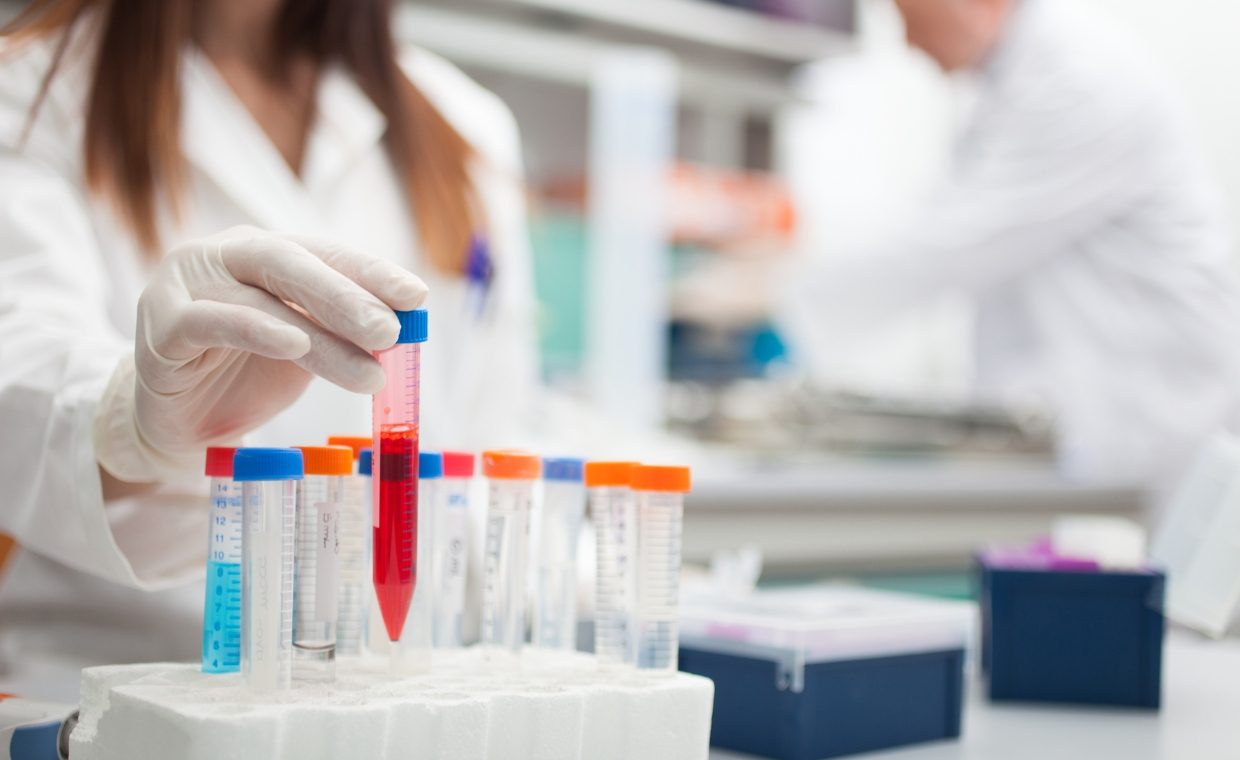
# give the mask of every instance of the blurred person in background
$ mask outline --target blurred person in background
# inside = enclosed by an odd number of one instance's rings
[[[979,80],[978,101],[956,147],[947,177],[912,218],[878,232],[870,246],[797,269],[778,299],[783,325],[801,359],[826,377],[842,359],[864,350],[876,329],[944,294],[965,294],[975,306],[975,389],[987,401],[1037,400],[1055,413],[1061,465],[1069,474],[1088,478],[1160,481],[1174,472],[1204,439],[1231,417],[1240,394],[1240,295],[1229,259],[1231,251],[1219,200],[1194,148],[1179,105],[1163,78],[1124,35],[1071,0],[894,0],[905,22],[907,40],[948,72],[973,72]]]
[[[448,64],[422,50],[398,48],[391,34],[391,0],[36,0],[0,37],[0,451],[0,530],[20,545],[0,577],[0,686],[47,698],[73,698],[79,668],[90,664],[195,659],[200,644],[205,521],[204,452],[209,444],[322,445],[328,436],[370,430],[370,396],[384,381],[371,352],[394,344],[399,326],[392,309],[429,308],[431,337],[423,351],[423,441],[465,448],[512,441],[523,432],[537,377],[533,295],[516,124],[504,104]]]

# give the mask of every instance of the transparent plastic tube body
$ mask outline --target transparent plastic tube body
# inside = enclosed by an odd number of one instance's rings
[[[439,480],[419,480],[418,488],[419,492],[416,537],[417,544],[415,574],[417,579],[400,643],[397,652],[398,662],[403,672],[428,672],[431,667],[433,640],[433,617],[435,582],[432,567],[433,563],[434,511],[432,507],[438,491]]]
[[[339,595],[339,580],[340,518],[343,506],[343,478],[339,476],[308,475],[299,483],[297,505],[294,616],[293,639],[293,678],[300,681],[329,681],[334,679]]]
[[[243,550],[242,669],[247,685],[256,690],[264,691],[289,688],[291,683],[296,481],[249,481],[243,484],[244,530]]]
[[[208,533],[208,557],[205,589],[203,627],[202,670],[206,673],[225,673],[239,671],[241,652],[242,577],[242,548],[243,516],[241,484],[229,478],[215,477],[210,482],[211,511]]]
[[[536,647],[552,649],[574,650],[576,646],[577,547],[585,505],[585,489],[580,482],[546,480],[540,525],[538,546],[535,615],[531,640]]]
[[[373,459],[373,490],[374,494],[372,556],[376,597],[389,639],[392,643],[400,640],[413,596],[416,582],[418,503],[418,485],[420,343],[397,343],[393,348],[375,354],[387,378],[386,386],[374,396],[373,407],[374,448]]]
[[[683,514],[683,493],[640,491],[637,495],[639,533],[638,598],[635,620],[637,668],[671,674],[678,669],[678,616]]]
[[[358,474],[343,478],[344,495],[339,523],[339,584],[338,617],[336,629],[336,653],[340,656],[357,656],[363,654],[372,590],[368,547],[371,529],[369,477]]]
[[[486,646],[518,654],[524,645],[529,518],[532,503],[534,480],[490,479],[485,542],[483,604],[481,624],[481,643]]]
[[[469,531],[468,517],[469,501],[469,478],[445,477],[440,481],[435,508],[434,570],[438,589],[435,599],[434,629],[434,646],[441,648],[462,647]]]
[[[595,651],[600,664],[605,666],[634,665],[636,660],[635,642],[632,630],[632,619],[636,611],[637,577],[637,517],[635,495],[627,486],[603,486],[589,488],[589,503],[595,526],[597,552],[595,618]]]

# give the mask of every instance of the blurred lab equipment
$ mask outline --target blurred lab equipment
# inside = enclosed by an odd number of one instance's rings
[[[1055,424],[1045,411],[1032,407],[1002,406],[978,402],[882,397],[820,387],[793,376],[774,376],[761,381],[737,381],[721,384],[685,381],[674,384],[668,396],[668,416],[671,427],[708,441],[724,443],[758,452],[889,453],[957,454],[1018,459],[1028,461],[1051,461],[1055,453]]]
[[[493,652],[520,653],[524,645],[526,633],[526,589],[528,574],[529,523],[535,484],[541,473],[541,459],[524,451],[485,451],[482,455],[482,473],[488,480],[488,497],[484,551],[483,587],[481,623],[481,644]]]
[[[243,527],[242,486],[233,479],[233,460],[236,449],[231,447],[209,447],[206,453],[205,475],[210,478],[211,510],[208,525],[208,557],[206,573],[203,626],[202,670],[211,673],[235,672],[240,668],[242,597],[242,537]]]
[[[298,447],[303,456],[304,475],[297,488],[293,641],[293,679],[300,681],[334,681],[339,621],[341,518],[345,508],[344,480],[353,472],[353,454],[350,448],[342,446]]]
[[[1240,511],[1240,442],[1233,433],[1220,433],[1201,453],[1169,498],[1153,537],[1151,556],[1168,574],[1167,615],[1176,622],[1220,638],[1235,621],[1236,612],[1240,609]]]
[[[465,612],[467,571],[469,551],[470,485],[474,476],[475,456],[472,452],[444,451],[443,456],[443,476],[435,509],[434,573],[438,584],[434,600],[434,647],[439,648],[453,648],[462,646],[464,642],[463,622]]]
[[[577,552],[586,499],[583,481],[585,462],[579,458],[544,458],[543,465],[543,495],[538,522],[539,534],[537,549],[534,613],[531,642],[537,648],[575,650],[577,630],[577,595],[578,577]]]
[[[249,687],[258,691],[286,689],[291,685],[296,506],[297,482],[303,478],[303,454],[297,449],[250,448],[237,450],[234,459],[234,480],[241,483],[244,514],[242,580],[241,670]]]
[[[834,585],[759,590],[748,595],[720,594],[714,590],[687,595],[681,615],[681,669],[712,678],[716,687],[711,745],[782,760],[810,760],[958,737],[961,731],[965,661],[976,611],[975,605]]]
[[[594,647],[600,666],[635,665],[635,632],[633,628],[637,597],[638,527],[635,495],[631,488],[632,472],[638,463],[591,461],[585,465],[584,476],[596,538],[595,636]]]
[[[691,476],[689,467],[638,464],[632,471],[631,487],[635,494],[637,519],[637,596],[633,625],[637,669],[664,674],[676,673],[679,646],[678,623],[685,495],[691,490]]]

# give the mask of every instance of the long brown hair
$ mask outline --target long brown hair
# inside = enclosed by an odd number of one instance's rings
[[[157,210],[161,194],[172,213],[177,213],[186,167],[179,146],[180,107],[179,78],[181,50],[195,39],[198,0],[33,0],[0,34],[28,40],[61,33],[60,43],[31,112],[38,108],[63,57],[72,28],[90,10],[98,24],[97,60],[88,99],[84,144],[85,172],[88,188],[111,201],[121,219],[147,251],[158,251]],[[404,183],[410,205],[416,212],[421,240],[433,265],[445,272],[461,272],[465,266],[469,239],[477,222],[478,206],[470,178],[470,164],[475,155],[471,146],[403,73],[399,65],[390,22],[392,0],[285,0],[274,25],[273,68],[275,73],[296,54],[309,54],[316,62],[340,61],[387,119],[386,148]]]

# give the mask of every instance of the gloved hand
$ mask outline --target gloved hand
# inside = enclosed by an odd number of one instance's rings
[[[135,349],[116,369],[95,414],[93,435],[97,460],[113,476],[127,482],[156,482],[201,472],[202,452],[207,445],[234,441],[295,402],[315,374],[353,392],[369,394],[382,388],[385,376],[370,352],[393,346],[400,328],[393,310],[411,310],[422,304],[428,291],[423,281],[393,263],[322,241],[274,234],[250,227],[238,227],[176,246],[161,261],[139,300]]]

